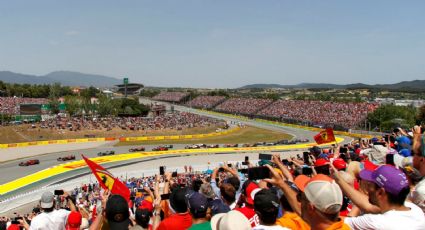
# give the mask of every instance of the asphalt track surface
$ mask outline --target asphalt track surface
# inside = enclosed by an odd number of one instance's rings
[[[105,142],[107,143],[98,147],[80,150],[62,151],[41,155],[36,157],[32,157],[0,163],[0,185],[5,183],[42,170],[62,163],[56,160],[58,157],[65,156],[72,154],[76,156],[76,160],[81,159],[81,153],[88,157],[96,157],[98,152],[102,151],[113,150],[118,154],[123,153],[128,153],[128,149],[134,146],[126,146],[114,147],[112,143]],[[313,140],[313,136],[317,133],[311,131],[268,124],[252,121],[240,120],[236,118],[230,118],[227,116],[223,116],[215,114],[205,113],[205,112],[185,107],[173,105],[175,110],[184,111],[195,113],[202,115],[223,119],[235,122],[240,122],[248,125],[271,130],[279,131],[293,135],[296,138],[306,138]],[[31,159],[39,159],[41,164],[23,167],[24,166],[18,166],[19,162],[28,160]],[[178,144],[174,145],[174,149],[183,149],[186,144]],[[158,145],[145,145],[147,152]],[[169,108],[170,104],[163,103],[161,104],[166,104]],[[128,164],[130,162],[124,162]]]

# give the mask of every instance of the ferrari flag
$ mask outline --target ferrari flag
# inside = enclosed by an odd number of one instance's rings
[[[86,156],[82,155],[83,158],[91,170],[98,181],[100,185],[103,189],[108,189],[111,193],[112,194],[117,194],[123,196],[128,202],[130,198],[130,192],[126,185],[122,183],[119,179],[116,178],[109,172],[106,169],[85,157]]]
[[[333,142],[337,141],[336,140],[332,128],[327,128],[327,129],[322,131],[318,134],[314,136],[314,140],[315,140],[317,144],[323,144]]]

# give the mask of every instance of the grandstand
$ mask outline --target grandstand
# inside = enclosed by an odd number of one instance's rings
[[[187,103],[186,105],[191,107],[205,109],[211,109],[221,103],[227,99],[223,96],[199,96],[188,102]]]
[[[179,103],[186,99],[189,95],[189,93],[185,92],[160,92],[160,93],[153,97],[152,99],[155,100],[164,101],[168,102]]]
[[[214,110],[216,111],[235,114],[239,114],[251,116],[255,115],[257,112],[267,106],[273,102],[271,99],[266,99],[244,98],[230,98],[217,106]]]

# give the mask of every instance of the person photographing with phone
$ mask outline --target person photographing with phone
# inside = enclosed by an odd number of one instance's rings
[[[56,190],[54,195],[52,192],[44,192],[41,197],[40,205],[42,212],[38,215],[32,219],[31,224],[27,229],[36,230],[64,230],[67,222],[68,216],[71,212],[77,212],[76,208],[73,202],[68,193],[67,193],[62,190]],[[70,211],[62,208],[54,209],[58,200],[59,202],[61,197],[66,201],[67,207],[69,207]]]

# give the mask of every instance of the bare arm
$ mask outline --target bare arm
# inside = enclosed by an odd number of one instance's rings
[[[278,167],[282,172],[284,177],[286,178],[286,180],[293,182],[294,180],[293,176],[292,175],[289,171],[287,167],[284,165],[283,164],[278,154],[274,154],[272,158],[273,161]]]
[[[331,163],[331,168],[333,169],[334,173],[334,177],[336,182],[340,187],[343,192],[358,208],[367,213],[381,213],[381,209],[377,206],[370,204],[368,200],[368,196],[365,194],[361,192],[356,190],[350,185],[340,176],[339,172],[335,169],[333,165]]]
[[[280,188],[284,193],[287,199],[293,210],[297,215],[301,216],[301,205],[297,200],[297,195],[295,191],[291,188],[290,187],[278,173],[274,171],[272,167],[270,165],[266,165],[270,170],[272,177],[271,179],[264,179],[265,181],[270,183]]]

